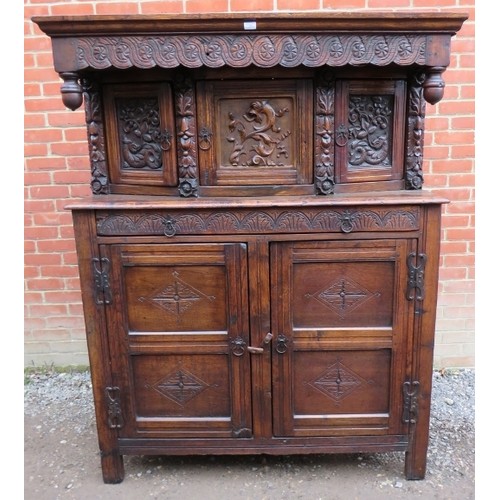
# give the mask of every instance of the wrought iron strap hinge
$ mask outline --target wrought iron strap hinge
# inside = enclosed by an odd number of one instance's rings
[[[105,395],[107,403],[108,409],[108,426],[112,429],[121,429],[124,423],[121,408],[120,395],[120,391],[119,387],[113,386],[111,387],[105,387]]]
[[[402,419],[403,423],[416,424],[418,417],[418,405],[419,385],[419,381],[408,382],[410,381],[405,381],[402,388],[403,390],[403,412]]]
[[[418,301],[423,301],[425,293],[424,286],[424,272],[427,259],[426,254],[422,253],[417,254],[414,251],[407,256],[408,277],[406,297],[410,301],[415,299]]]
[[[110,262],[108,258],[92,258],[93,268],[95,296],[94,294],[96,304],[100,305],[105,304],[111,304],[112,298],[109,278]]]

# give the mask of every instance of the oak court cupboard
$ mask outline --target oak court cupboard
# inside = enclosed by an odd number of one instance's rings
[[[73,216],[104,483],[117,483],[124,479],[123,454],[292,454],[403,451],[407,479],[423,479],[426,466],[437,289],[442,198],[422,189],[425,105],[438,103],[444,92],[443,74],[450,62],[450,41],[468,16],[459,12],[368,12],[344,12],[125,16],[36,17],[32,19],[51,38],[55,68],[63,81],[61,91],[64,104],[74,111],[84,102],[89,148],[92,197],[69,203]]]

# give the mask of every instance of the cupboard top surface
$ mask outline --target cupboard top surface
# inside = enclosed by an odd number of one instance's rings
[[[468,16],[466,12],[454,11],[447,12],[443,11],[417,10],[399,12],[382,10],[365,12],[295,12],[289,13],[255,12],[217,14],[133,15],[122,16],[116,15],[61,16],[36,16],[32,19],[47,35],[68,35],[73,36],[95,34],[109,34],[124,33],[128,34],[173,32],[180,33],[215,32],[235,32],[256,31],[277,32],[285,30],[294,31],[319,32],[346,31],[350,33],[354,31],[373,32],[387,31],[398,32],[439,32],[456,33]],[[256,20],[256,25],[244,23]]]
[[[333,197],[307,196],[300,197],[290,196],[271,196],[250,198],[244,197],[183,198],[178,198],[159,196],[135,195],[118,195],[96,196],[76,200],[65,207],[70,210],[93,209],[182,209],[228,208],[287,207],[310,207],[319,206],[326,207],[331,206],[388,205],[399,205],[414,204],[418,205],[435,204],[444,204],[450,201],[426,191],[398,191],[400,192],[375,193],[371,195],[369,193],[337,195]]]

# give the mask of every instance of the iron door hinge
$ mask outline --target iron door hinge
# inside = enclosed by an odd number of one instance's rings
[[[415,300],[421,303],[424,299],[425,294],[424,279],[425,266],[427,261],[427,255],[424,253],[418,253],[413,252],[408,255],[407,259],[408,277],[406,295],[407,300],[411,301]],[[417,313],[421,313],[420,307],[417,307]]]
[[[93,258],[92,261],[93,265],[94,287],[95,294],[94,295],[96,304],[99,305],[112,303],[112,296],[109,278],[110,262],[108,258]]]
[[[408,424],[416,424],[418,417],[418,407],[419,385],[419,381],[405,381],[402,388],[403,390],[403,410],[402,419],[403,423]]]
[[[121,409],[120,392],[119,387],[114,386],[110,386],[105,388],[105,395],[107,403],[108,411],[108,418],[107,420],[109,428],[114,429],[121,429],[123,426],[123,418]]]

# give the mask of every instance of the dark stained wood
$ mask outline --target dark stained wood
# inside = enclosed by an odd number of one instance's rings
[[[441,207],[448,200],[423,190],[422,160],[425,101],[435,103],[443,96],[443,74],[450,60],[450,40],[468,16],[457,12],[252,13],[219,15],[38,17],[33,19],[52,39],[55,67],[61,75],[63,102],[74,110],[85,100],[93,197],[68,203],[73,213],[104,483],[116,483],[124,479],[123,454],[289,454],[405,451],[406,478],[424,478],[429,428],[433,346],[437,296]]]

